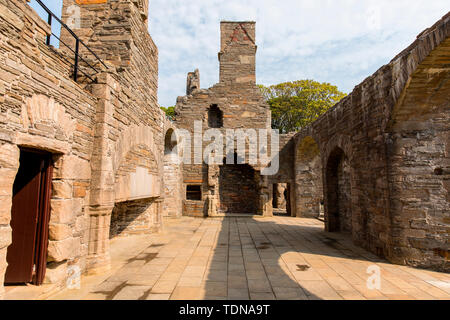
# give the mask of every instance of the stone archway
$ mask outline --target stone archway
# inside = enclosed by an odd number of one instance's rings
[[[325,172],[326,185],[327,189],[326,194],[326,207],[325,218],[327,231],[332,232],[352,232],[352,221],[351,198],[351,186],[350,163],[344,151],[337,146],[329,155]]]

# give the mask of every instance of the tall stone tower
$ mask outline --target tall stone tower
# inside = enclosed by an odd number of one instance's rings
[[[256,84],[256,69],[255,64],[257,48],[255,40],[256,33],[255,30],[255,22],[231,22],[225,21],[221,23],[221,51],[219,52],[220,70],[220,82],[225,83]]]
[[[122,83],[137,90],[134,94],[134,99],[138,104],[142,101],[152,106],[157,106],[158,66],[158,50],[148,31],[148,0],[63,0],[62,19],[87,46],[101,59],[119,74]],[[96,65],[101,70],[102,66],[84,46],[80,46],[82,58]],[[73,49],[75,45],[75,39],[63,28],[61,32],[61,39]],[[61,49],[73,55],[65,46],[60,45]],[[86,71],[92,71],[88,67]]]
[[[133,55],[136,56],[137,52],[144,53],[150,57],[154,56],[156,52],[156,45],[152,48],[148,45],[149,41],[153,44],[148,34],[148,0],[63,0],[62,19],[75,33],[84,42],[103,60],[107,61],[117,66],[125,67],[129,65]],[[61,36],[64,43],[73,44],[74,42],[73,37],[62,28]],[[86,50],[82,45],[79,49]]]

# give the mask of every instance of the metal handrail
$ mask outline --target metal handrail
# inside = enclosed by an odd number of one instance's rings
[[[99,72],[90,64],[84,59],[83,59],[79,53],[80,44],[84,46],[107,70],[108,67],[88,46],[64,23],[49,9],[43,4],[41,0],[35,0],[48,14],[48,23],[51,27],[53,18],[60,23],[62,27],[68,31],[73,37],[76,41],[75,46],[75,51],[65,43],[58,37],[52,33],[47,36],[46,43],[48,45],[50,45],[50,40],[52,35],[57,39],[65,46],[71,50],[75,54],[74,63],[74,81],[76,82],[78,78],[78,70],[86,76],[92,81],[95,81],[91,77],[82,71],[81,69],[79,70],[79,61],[80,59],[88,65],[92,69],[97,73]]]

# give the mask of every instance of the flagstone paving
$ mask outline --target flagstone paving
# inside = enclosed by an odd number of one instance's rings
[[[111,244],[112,260],[112,269],[105,274],[81,277],[81,289],[64,290],[50,299],[143,300],[190,300],[205,299],[260,300],[285,299],[304,300],[331,299],[345,300],[364,299],[450,299],[450,274],[393,265],[360,248],[353,245],[349,235],[323,232],[323,224],[320,220],[284,217],[262,218],[238,218],[198,219],[184,217],[178,220],[168,219],[162,234],[114,239]],[[381,275],[381,286],[377,289],[370,289],[367,284],[370,275],[367,269],[372,266],[378,267]]]

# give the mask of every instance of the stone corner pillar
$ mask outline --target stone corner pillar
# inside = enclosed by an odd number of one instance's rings
[[[260,176],[259,180],[260,196],[260,200],[259,211],[258,213],[264,217],[273,217],[273,208],[272,204],[273,196],[273,186],[269,183],[268,178],[267,176]]]
[[[101,207],[91,207],[89,210],[89,232],[88,253],[86,265],[87,273],[90,274],[99,274],[110,269],[110,246],[109,241],[111,217],[113,206],[105,206]]]
[[[92,94],[99,99],[96,112],[96,119],[93,151],[91,161],[91,192],[88,211],[89,217],[89,227],[88,254],[86,268],[88,274],[92,274],[100,273],[110,268],[110,260],[109,239],[111,216],[115,201],[114,176],[113,159],[111,154],[114,154],[114,143],[109,138],[109,134],[112,129],[110,123],[113,116],[114,106],[112,102],[114,92],[119,91],[119,85],[112,75],[106,72],[97,75],[98,83],[92,86]]]
[[[206,199],[208,213],[208,217],[217,217],[218,215],[217,204],[217,200],[213,192],[209,191],[207,196]]]
[[[207,213],[207,217],[218,217],[218,202],[217,195],[218,197],[217,189],[218,183],[219,185],[220,166],[216,165],[208,165],[208,193],[206,197]],[[212,163],[212,159],[211,157],[209,163]]]
[[[154,202],[155,208],[152,221],[151,231],[155,233],[162,233],[164,230],[163,207],[164,209],[164,198],[157,198]]]

